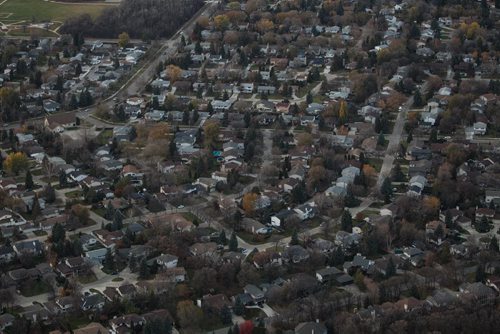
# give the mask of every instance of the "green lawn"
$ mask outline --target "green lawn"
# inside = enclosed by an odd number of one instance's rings
[[[49,2],[41,0],[8,0],[0,6],[0,16],[3,23],[11,23],[21,21],[39,22],[48,21],[57,21],[62,22],[70,17],[72,17],[87,13],[94,17],[98,16],[105,8],[109,8],[110,4],[98,3],[70,3],[66,4]]]

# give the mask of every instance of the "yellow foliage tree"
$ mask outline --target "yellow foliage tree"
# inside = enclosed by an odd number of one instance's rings
[[[123,48],[128,45],[128,44],[130,40],[130,38],[128,34],[129,33],[123,32],[118,36],[118,43],[121,48]]]
[[[258,194],[251,192],[249,192],[244,195],[242,199],[242,207],[245,212],[247,216],[251,216],[253,213],[255,209],[255,205],[258,198]]]
[[[4,169],[10,173],[14,173],[15,175],[19,175],[19,172],[23,170],[27,170],[29,167],[29,161],[27,157],[24,153],[20,152],[16,152],[14,153],[10,153],[7,157],[4,162]]]
[[[230,23],[229,19],[227,15],[221,14],[223,15],[219,15],[215,16],[214,20],[214,24],[217,30],[223,31],[227,29],[228,28]]]
[[[271,20],[264,18],[257,22],[257,30],[258,28],[259,32],[264,33],[274,29],[274,24]]]
[[[218,122],[213,120],[209,120],[207,121],[206,121],[203,127],[205,143],[206,148],[207,147],[211,147],[218,139],[218,138],[220,131],[220,126]]]
[[[168,65],[166,69],[166,73],[168,77],[172,83],[176,82],[179,78],[181,76],[182,70],[181,68],[175,65]]]

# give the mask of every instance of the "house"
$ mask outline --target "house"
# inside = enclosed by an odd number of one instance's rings
[[[178,259],[178,257],[173,255],[167,254],[162,254],[156,258],[156,262],[160,267],[165,269],[169,269],[177,267]]]
[[[46,113],[53,113],[59,110],[60,106],[60,103],[57,102],[50,99],[46,99],[48,100],[43,100],[43,108]]]
[[[442,244],[445,238],[446,238],[447,230],[445,223],[444,223],[440,221],[431,221],[426,224],[426,230],[425,228],[427,239],[428,241],[437,244],[438,246]]]
[[[369,260],[364,256],[363,256],[359,254],[356,255],[355,255],[352,261],[349,261],[345,262],[343,266],[344,272],[348,274],[354,272],[358,269],[360,269],[365,272],[369,272],[373,266],[375,261]]]
[[[271,225],[277,227],[283,226],[285,224],[286,220],[293,216],[295,212],[289,209],[283,209],[271,217]]]
[[[282,255],[283,260],[286,262],[296,264],[306,260],[309,259],[309,252],[301,246],[299,245],[292,245],[285,249]]]
[[[495,211],[494,209],[484,208],[477,208],[475,214],[475,221],[478,222],[484,217],[485,218],[489,221],[493,220],[495,216]]]
[[[428,297],[427,296],[426,302],[432,307],[446,307],[451,305],[457,301],[457,299],[456,295],[452,293],[445,289],[437,289],[432,296]]]
[[[300,205],[293,209],[293,210],[301,220],[305,220],[310,219],[315,217],[318,211],[316,207],[314,202],[310,203],[307,203]]]
[[[101,324],[96,322],[92,322],[92,323],[78,329],[73,330],[73,334],[100,334],[107,333],[108,329]]]
[[[8,263],[14,259],[16,255],[16,254],[12,246],[8,245],[3,245],[1,246],[0,247],[0,263]]]
[[[192,245],[189,249],[191,254],[194,256],[208,256],[210,257],[214,255],[217,251],[217,244],[214,242],[209,242],[205,243],[196,243]]]
[[[487,124],[479,121],[480,122],[475,122],[473,125],[473,129],[474,135],[485,135],[487,130]]]
[[[125,298],[130,298],[134,296],[137,292],[137,291],[136,287],[132,284],[123,284],[116,289],[116,291],[120,297]]]
[[[101,294],[97,293],[91,293],[93,294],[84,295],[82,298],[80,306],[83,311],[102,309],[105,303],[105,299],[104,298]]]
[[[199,307],[204,309],[205,311],[212,312],[212,314],[214,314],[219,315],[223,310],[223,309],[231,306],[231,304],[226,295],[222,294],[218,294],[214,295],[204,295],[199,303]]]
[[[495,202],[500,201],[500,190],[487,189],[486,191],[485,189],[485,202],[488,206],[491,202]]]
[[[243,83],[240,85],[240,89],[241,93],[246,94],[252,94],[254,90],[254,84],[252,83]]]
[[[264,293],[261,289],[254,285],[250,284],[249,284],[244,287],[244,293],[250,295],[254,303],[260,303],[265,301],[265,297]]]
[[[2,330],[2,331],[11,326],[12,326],[15,320],[15,318],[12,314],[8,313],[3,313],[5,314],[0,315],[0,330]]]
[[[402,254],[400,255],[404,260],[408,260],[413,266],[417,267],[421,265],[423,261],[424,253],[422,250],[416,247],[405,247],[403,250]]]
[[[43,252],[43,247],[42,243],[38,240],[34,240],[32,241],[20,241],[16,243],[13,245],[13,249],[17,255],[18,256],[22,255],[23,254],[29,254],[34,256],[38,256],[42,254]]]
[[[52,115],[50,115],[45,118],[44,125],[45,127],[53,132],[59,133],[64,132],[67,128],[76,126],[76,112],[66,112],[64,113],[59,113]]]
[[[145,324],[145,318],[136,314],[128,314],[111,320],[110,321],[111,330],[109,332],[112,334],[127,333],[132,331],[134,326],[141,326]]]
[[[415,176],[411,178],[409,182],[409,186],[408,195],[413,196],[420,196],[427,184],[427,180],[424,176],[420,175],[415,175]]]
[[[320,283],[325,283],[337,279],[335,278],[344,274],[344,272],[334,267],[326,267],[328,268],[321,269],[317,271],[316,272],[316,277]]]
[[[175,283],[180,283],[185,281],[186,279],[187,273],[184,267],[176,267],[172,268],[169,268],[164,271],[163,276],[167,278],[168,281]]]
[[[55,301],[56,305],[59,307],[62,312],[66,312],[72,310],[75,306],[75,297],[73,296],[65,296],[63,297],[57,298]]]
[[[465,283],[460,286],[459,289],[462,299],[468,300],[470,296],[470,298],[482,305],[489,305],[494,303],[496,298],[496,294],[494,290],[481,282],[475,282],[473,283]]]
[[[299,323],[295,328],[294,333],[297,334],[327,334],[327,328],[322,323],[316,322],[302,322],[304,323]]]

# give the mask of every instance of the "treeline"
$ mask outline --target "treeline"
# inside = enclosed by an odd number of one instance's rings
[[[94,20],[90,15],[86,14],[69,19],[65,22],[61,28],[61,32],[77,36],[81,34],[88,36],[100,38],[116,38],[121,32],[127,32],[130,37],[147,40],[167,37],[171,35],[198,10],[203,6],[203,0],[124,0],[119,6],[105,9],[102,14]]]

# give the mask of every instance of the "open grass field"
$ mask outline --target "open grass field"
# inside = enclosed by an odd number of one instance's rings
[[[68,18],[82,14],[87,13],[94,17],[100,14],[104,9],[114,5],[114,4],[94,2],[88,3],[57,3],[41,0],[0,0],[0,22],[5,24],[14,23],[21,21],[37,22],[52,21],[58,21],[62,22]]]

